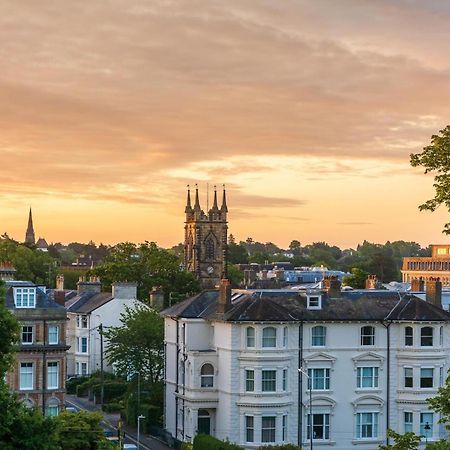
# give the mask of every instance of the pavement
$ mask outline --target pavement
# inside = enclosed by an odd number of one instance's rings
[[[85,398],[66,394],[66,405],[75,407],[78,410],[82,409],[93,412],[99,412],[103,414],[103,425],[113,432],[117,435],[117,428],[120,416],[118,413],[107,413],[102,411],[99,405],[97,405]],[[145,434],[141,432],[140,435],[140,446],[141,450],[173,450],[173,447],[171,447],[159,440],[151,436]],[[124,423],[122,428],[126,435],[125,443],[133,443],[137,445],[137,429]]]

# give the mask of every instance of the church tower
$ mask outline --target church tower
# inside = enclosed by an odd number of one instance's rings
[[[33,225],[31,206],[29,212],[28,224],[26,232],[25,240],[25,244],[31,245],[35,245],[35,235]]]
[[[188,187],[186,209],[184,256],[184,263],[186,271],[194,273],[199,280],[202,288],[207,289],[214,288],[219,285],[220,279],[227,278],[227,213],[226,192],[224,186],[222,204],[220,208],[218,206],[216,186],[214,189],[214,194],[213,205],[206,214],[201,208],[199,200],[199,195],[197,185],[195,191],[195,199],[194,206],[191,205],[191,199],[189,185]]]

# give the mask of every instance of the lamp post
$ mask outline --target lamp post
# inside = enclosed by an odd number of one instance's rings
[[[425,432],[426,446],[428,442],[428,433],[431,428],[431,427],[428,421],[427,421],[424,427]]]
[[[302,367],[298,369],[299,372],[306,376],[309,383],[309,391],[310,409],[309,413],[310,419],[310,450],[313,450],[313,424],[312,403],[312,382],[311,378],[305,370]]]
[[[140,450],[140,421],[141,419],[145,419],[145,416],[141,415],[140,414],[137,418],[137,449]]]

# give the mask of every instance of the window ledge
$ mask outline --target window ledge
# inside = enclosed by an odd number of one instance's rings
[[[350,442],[354,445],[359,445],[367,443],[368,444],[381,444],[385,441],[384,440],[377,438],[356,438],[358,439],[354,439]]]

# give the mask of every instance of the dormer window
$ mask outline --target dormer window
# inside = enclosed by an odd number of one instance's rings
[[[322,302],[321,295],[308,295],[307,298],[307,309],[317,310],[321,309],[322,305],[321,304]]]
[[[14,288],[14,299],[16,308],[35,308],[36,298],[36,288],[32,287],[33,288],[20,288],[16,287],[18,288]]]

